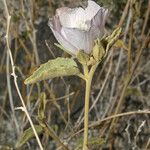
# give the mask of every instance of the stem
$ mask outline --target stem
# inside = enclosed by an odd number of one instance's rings
[[[89,100],[90,96],[91,84],[91,79],[87,79],[86,81],[86,85],[85,98],[85,103],[84,118],[84,139],[83,146],[83,150],[88,150],[87,143],[88,145],[88,124],[89,120],[88,116],[89,108]]]
[[[51,127],[50,128],[46,122],[42,120],[38,120],[40,125],[41,125],[41,128],[42,126],[46,134],[48,134],[52,139],[53,137],[54,141],[58,143],[60,147],[61,147],[65,150],[69,150],[69,149],[60,139],[56,134]]]
[[[87,66],[84,66],[84,73],[86,81],[85,97],[85,103],[84,118],[84,137],[83,146],[83,150],[88,150],[88,128],[89,120],[88,116],[89,110],[90,94],[91,88],[91,84],[94,73],[98,64],[97,64],[93,66],[92,66],[89,72],[87,70]]]

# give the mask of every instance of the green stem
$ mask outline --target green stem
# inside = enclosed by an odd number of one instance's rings
[[[90,97],[91,85],[92,79],[95,71],[98,64],[97,64],[93,66],[92,66],[89,72],[87,71],[87,67],[84,66],[84,74],[86,79],[86,83],[85,96],[85,106],[84,110],[85,108],[84,113],[84,137],[83,146],[83,150],[88,150],[88,131],[89,117],[88,118],[89,108]]]
[[[85,99],[85,106],[84,110],[85,108],[84,113],[84,139],[83,146],[83,150],[88,150],[88,145],[87,147],[88,141],[88,124],[89,120],[88,116],[89,108],[89,100],[90,96],[91,84],[91,80],[89,79],[86,80],[86,84]]]

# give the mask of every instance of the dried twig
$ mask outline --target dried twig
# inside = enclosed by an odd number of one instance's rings
[[[5,9],[7,21],[7,25],[6,36],[5,35],[6,40],[6,44],[10,59],[12,70],[12,75],[14,79],[14,83],[18,94],[21,101],[23,107],[20,108],[25,112],[25,113],[28,119],[33,130],[38,143],[41,150],[43,150],[43,148],[37,133],[36,131],[33,123],[28,112],[23,99],[18,86],[17,81],[17,77],[15,73],[15,67],[11,51],[9,44],[9,32],[11,17],[9,14],[6,2],[7,1],[3,0],[4,6],[6,7],[4,7]]]
[[[138,111],[134,111],[122,113],[114,115],[112,115],[101,120],[95,122],[89,125],[89,128],[95,128],[101,125],[101,123],[107,121],[121,117],[123,117],[133,115],[139,115],[146,114],[150,114],[150,111],[148,110],[140,110]],[[80,130],[74,134],[69,137],[69,140],[80,133],[83,132],[83,129]]]

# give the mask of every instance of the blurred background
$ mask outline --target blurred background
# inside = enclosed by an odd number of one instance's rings
[[[150,149],[150,58],[149,30],[150,24],[150,0],[96,0],[97,3],[109,9],[109,16],[106,25],[106,31],[109,35],[119,24],[123,29],[121,37],[122,42],[119,48],[112,48],[107,58],[98,67],[93,80],[92,85],[89,118],[90,121],[89,126],[89,150],[141,150]],[[34,124],[38,125],[37,117],[40,100],[40,95],[44,92],[46,96],[46,102],[45,119],[50,128],[55,132],[58,138],[68,146],[70,150],[76,150],[81,149],[83,133],[82,131],[83,125],[84,93],[85,82],[74,76],[69,77],[57,78],[40,82],[36,84],[28,85],[24,85],[24,80],[41,64],[57,57],[69,57],[61,50],[53,44],[57,42],[48,26],[48,19],[54,15],[57,8],[65,6],[69,7],[86,6],[88,2],[79,0],[6,0],[9,12],[11,16],[11,21],[9,33],[9,40],[17,77],[17,82],[22,96]],[[21,102],[15,87],[13,77],[11,76],[12,70],[9,57],[7,50],[5,38],[7,24],[6,15],[4,8],[3,1],[0,1],[0,92],[0,150],[13,150],[17,149],[26,150],[34,150],[39,149],[37,142],[35,138],[28,139],[26,143],[21,145],[20,147],[16,147],[16,143],[20,140],[24,132],[30,125],[25,113],[20,110],[15,110],[15,108],[22,106]],[[43,132],[38,135],[45,150],[54,150],[62,149],[56,141]],[[115,116],[121,113],[120,117]],[[112,116],[112,118],[107,117]]]

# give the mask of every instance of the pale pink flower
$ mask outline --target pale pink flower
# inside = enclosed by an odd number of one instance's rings
[[[93,1],[92,0],[88,0],[88,4],[87,8],[84,9],[80,7],[72,9],[67,7],[63,7],[56,10],[56,15],[52,18],[49,21],[49,25],[54,35],[58,41],[70,54],[74,55],[76,54],[78,50],[84,50],[85,53],[90,54],[94,45],[94,40],[98,38],[101,38],[104,34],[104,28],[106,20],[108,14],[108,10],[104,8],[101,7]]]

